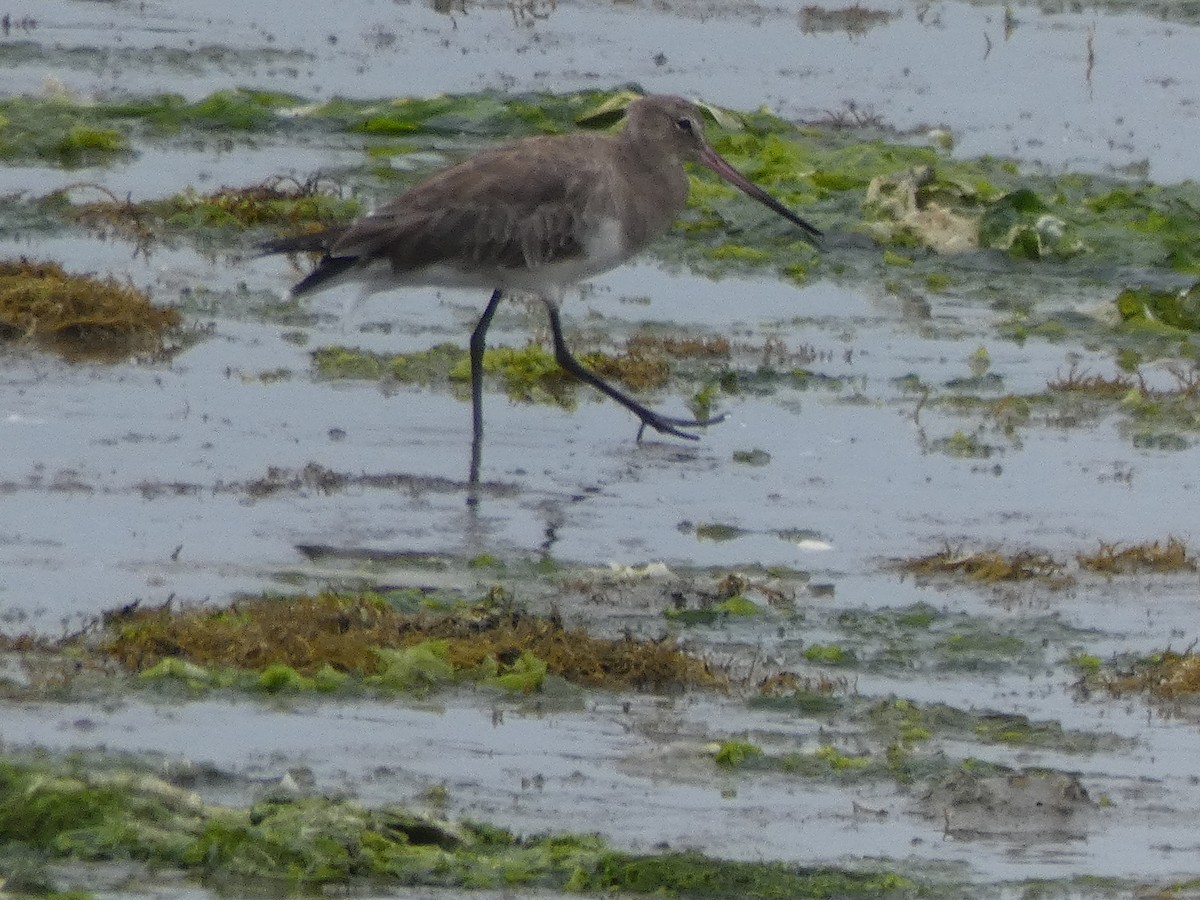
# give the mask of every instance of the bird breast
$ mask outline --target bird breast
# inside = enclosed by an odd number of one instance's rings
[[[622,222],[622,236],[630,256],[640,252],[668,231],[676,218],[685,207],[689,188],[688,176],[677,159],[631,153],[622,167],[622,177],[613,190],[618,197],[617,212]]]

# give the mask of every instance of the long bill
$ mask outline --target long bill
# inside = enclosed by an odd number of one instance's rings
[[[821,238],[824,233],[794,213],[765,191],[750,181],[715,151],[711,147],[705,146],[700,153],[699,162],[765,206],[798,226],[815,238]]]

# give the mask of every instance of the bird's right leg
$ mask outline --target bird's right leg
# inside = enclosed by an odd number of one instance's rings
[[[478,485],[481,460],[483,429],[482,392],[483,366],[483,357],[486,344],[486,334],[496,310],[503,296],[502,290],[495,289],[483,313],[471,335],[469,345],[472,403],[472,421],[473,425],[471,462],[469,484],[473,486]],[[476,504],[477,498],[473,493],[468,499],[469,503]]]
[[[558,309],[555,304],[546,302],[554,345],[556,361],[566,371],[609,396],[638,416],[643,424],[638,433],[639,441],[643,429],[648,426],[660,432],[691,440],[698,440],[697,436],[679,429],[701,427],[718,423],[724,420],[724,415],[701,419],[687,419],[664,416],[646,407],[605,381],[582,365],[571,353],[565,342]]]

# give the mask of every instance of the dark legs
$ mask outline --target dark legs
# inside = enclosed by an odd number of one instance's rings
[[[725,419],[724,415],[703,419],[686,419],[663,416],[649,409],[614,387],[586,368],[572,355],[565,342],[557,305],[546,303],[553,340],[556,360],[563,369],[582,381],[596,388],[634,413],[641,421],[638,436],[639,441],[646,425],[660,432],[691,440],[698,440],[697,436],[679,429],[700,427],[718,423]]]
[[[483,358],[486,340],[486,334],[496,310],[503,295],[501,289],[495,289],[471,336],[469,344],[472,402],[472,447],[469,483],[473,486],[478,485],[481,460],[483,429],[482,400]],[[473,490],[467,502],[473,504],[479,501]]]
[[[547,307],[554,346],[555,358],[560,367],[575,377],[602,392],[634,413],[642,421],[637,437],[640,442],[644,429],[648,426],[660,432],[691,440],[698,440],[697,436],[681,430],[719,423],[724,419],[724,415],[701,419],[687,419],[664,416],[651,410],[608,383],[582,365],[572,354],[566,345],[557,306],[548,302]],[[482,395],[483,361],[487,331],[504,292],[496,288],[471,335],[469,345],[472,403],[472,446],[469,483],[471,487],[467,503],[474,506],[479,501],[474,489],[478,486],[481,463],[483,431]]]

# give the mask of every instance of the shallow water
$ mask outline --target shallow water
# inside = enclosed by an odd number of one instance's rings
[[[330,23],[318,0],[293,3],[284,19],[268,4],[220,2],[186,13],[170,3],[83,3],[76,0],[43,0],[31,12],[39,26],[28,33],[14,32],[5,43],[34,42],[38,53],[10,51],[5,80],[12,92],[37,91],[48,77],[82,93],[172,90],[195,99],[219,86],[242,85],[290,91],[309,97],[415,95],[483,90],[560,91],[636,83],[648,91],[682,93],[743,110],[764,104],[788,117],[812,119],[850,103],[900,130],[950,128],[963,155],[1002,154],[1075,170],[1148,163],[1151,178],[1169,182],[1193,176],[1197,78],[1192,62],[1200,52],[1197,24],[1105,11],[1051,12],[1015,6],[1007,23],[1004,7],[958,3],[888,8],[896,16],[864,32],[803,30],[803,17],[789,7],[683,3],[633,4],[464,3],[462,12],[445,14],[424,3],[365,2]]]
[[[0,355],[0,605],[7,628],[55,632],[134,599],[224,602],[239,593],[348,580],[480,587],[489,579],[472,571],[415,572],[401,562],[364,567],[364,555],[416,552],[526,560],[546,555],[581,568],[663,561],[677,568],[791,566],[833,592],[796,601],[812,622],[802,641],[788,618],[687,633],[694,646],[794,664],[838,610],[883,609],[924,601],[1030,637],[1054,626],[1046,654],[1024,668],[963,672],[860,672],[859,693],[1014,712],[1136,742],[1092,755],[947,742],[946,753],[1078,771],[1093,796],[1111,795],[1115,806],[1092,810],[1069,840],[1011,835],[957,840],[914,811],[917,798],[885,782],[847,786],[765,775],[717,774],[705,745],[738,734],[770,747],[812,747],[820,724],[794,715],[749,711],[738,698],[585,697],[573,711],[537,712],[503,698],[457,694],[430,705],[331,702],[280,709],[242,701],[4,704],[0,738],[6,745],[104,749],[210,763],[244,781],[213,796],[241,802],[292,766],[310,767],[321,790],[346,789],[371,804],[414,798],[434,783],[448,786],[450,810],[525,831],[601,829],[616,845],[649,851],[661,842],[723,856],[815,864],[880,856],[906,866],[945,861],[978,882],[1090,874],[1162,880],[1197,872],[1185,834],[1198,798],[1195,724],[1148,713],[1143,703],[1072,699],[1067,649],[1104,654],[1187,646],[1196,639],[1196,575],[1112,581],[1083,578],[1070,590],[1008,592],[913,583],[882,564],[954,544],[1044,549],[1065,559],[1100,542],[1195,537],[1195,453],[1135,449],[1113,416],[1068,429],[1043,423],[982,437],[995,448],[989,459],[953,458],[932,442],[978,425],[977,418],[919,405],[893,381],[914,373],[933,386],[970,374],[970,357],[983,344],[1006,393],[1035,392],[1072,363],[1107,373],[1110,355],[1083,340],[1006,342],[994,330],[1003,313],[945,292],[924,317],[875,283],[698,278],[643,261],[597,279],[566,311],[569,327],[623,335],[649,321],[759,345],[768,337],[818,352],[812,369],[846,383],[723,400],[729,419],[690,442],[634,438],[636,424],[624,410],[581,393],[575,410],[513,404],[495,390],[487,394],[483,503],[465,506],[470,408],[446,391],[313,380],[309,352],[337,342],[396,352],[464,339],[485,298],[464,291],[379,294],[343,317],[341,296],[319,297],[304,308],[312,324],[280,326],[228,302],[241,283],[251,297],[284,292],[298,274],[280,259],[229,262],[182,248],[135,258],[131,246],[69,236],[0,239],[0,255],[32,254],[131,279],[166,304],[203,285],[223,297],[216,314],[189,313],[212,333],[167,364],[77,365],[28,349]],[[417,4],[365,3],[323,28],[325,4],[296,3],[281,22],[262,4],[207,4],[201,16],[170,5],[43,0],[35,28],[0,40],[5,91],[43,91],[47,77],[80,94],[174,90],[192,98],[235,85],[367,97],[492,89],[559,90],[634,82],[744,109],[764,104],[792,118],[817,118],[850,100],[900,130],[948,126],[962,155],[1011,154],[1023,162],[1096,171],[1141,162],[1159,182],[1193,175],[1198,28],[1132,14],[1048,14],[1022,7],[1007,38],[1001,8],[950,3],[900,15],[862,35],[802,32],[796,14],[783,9],[575,4],[554,8],[475,5],[449,16]],[[338,166],[345,148],[263,146],[165,149],[105,170],[0,169],[0,192],[40,192],[91,180],[134,198]],[[403,488],[295,489],[258,497],[245,488],[274,466],[297,471],[311,462],[347,474],[402,474]],[[564,613],[609,629],[663,630],[661,609],[636,592],[625,606],[564,608]],[[492,343],[521,344],[544,327],[540,310],[511,305],[498,316]],[[1038,298],[1039,304],[1082,312],[1116,292],[1110,285]],[[719,543],[696,536],[701,522],[740,526],[742,536]],[[767,451],[764,467],[734,463],[735,450]],[[667,391],[654,405],[680,414],[684,399]],[[223,48],[185,61],[167,51]],[[1085,52],[1090,28],[1096,57],[1089,79]],[[863,816],[854,806],[889,809],[888,817]],[[269,383],[257,376],[280,368],[292,375]]]

